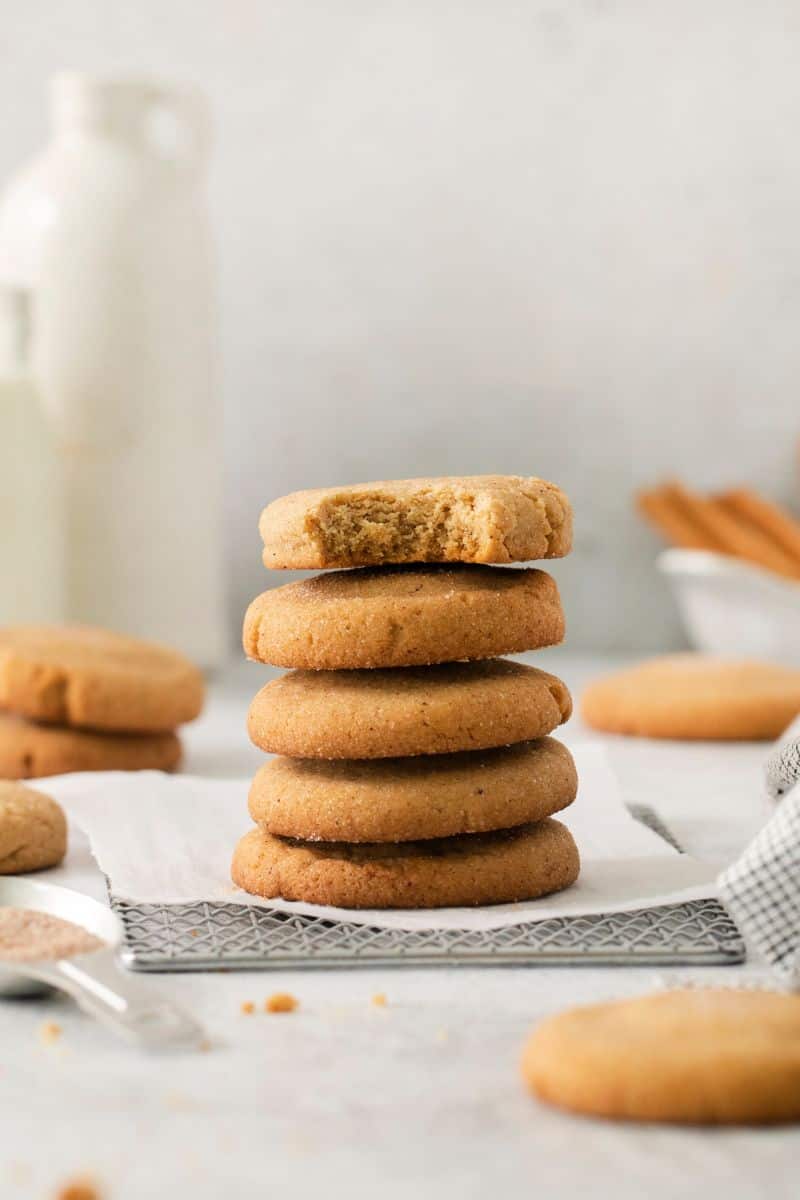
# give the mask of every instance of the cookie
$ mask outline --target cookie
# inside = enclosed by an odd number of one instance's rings
[[[168,731],[200,714],[204,692],[203,676],[185,657],[170,649],[100,629],[88,627],[17,626],[0,629],[0,707],[21,716],[58,725],[101,730],[150,733]]]
[[[245,618],[243,644],[249,658],[283,667],[316,669],[383,668],[489,658],[560,643],[564,635],[564,618],[556,582],[544,571],[467,565],[445,566],[416,565],[339,571],[286,585],[264,593],[251,602]]]
[[[174,733],[139,735],[109,734],[38,724],[0,713],[0,776],[9,779],[27,779],[83,771],[149,769],[171,771],[177,767],[181,758],[181,743]]]
[[[542,670],[501,659],[480,662],[381,670],[333,671],[293,671],[265,685],[251,703],[247,727],[253,744],[269,752],[301,758],[365,759],[448,753],[506,745],[543,736],[570,717],[572,700],[564,683]]]
[[[426,908],[480,905],[528,900],[566,888],[577,879],[580,858],[572,836],[562,823],[549,819],[505,831],[391,845],[304,842],[276,837],[257,827],[243,837],[234,852],[232,880],[249,893],[346,908]]]
[[[552,483],[533,477],[487,475],[386,481],[297,492],[273,502],[262,512],[259,527],[264,545],[263,563],[268,567],[311,569],[419,562],[507,563],[564,556],[572,549],[572,516],[568,498]]]
[[[530,1089],[545,1102],[583,1114],[629,1120],[700,1124],[758,1124],[800,1120],[800,996],[763,991],[712,989],[682,990],[662,992],[631,1000],[572,1009],[543,1022],[534,1032],[524,1051],[522,1073]]]
[[[49,796],[16,783],[0,779],[0,875],[28,872],[58,865],[65,856],[67,844],[67,823],[61,807]]]
[[[730,740],[776,739],[800,711],[800,671],[755,661],[736,661],[689,653],[650,660],[634,667],[597,680],[585,689],[581,706],[583,719],[592,727],[609,732],[656,738]]]
[[[398,842],[490,831],[533,822],[563,809],[573,802],[577,791],[577,774],[568,748],[550,737],[509,747],[456,754],[367,761],[273,758],[259,770],[250,789],[249,806],[251,817],[272,834],[307,840],[362,842]]]

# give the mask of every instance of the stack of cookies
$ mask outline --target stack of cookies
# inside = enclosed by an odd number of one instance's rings
[[[94,628],[18,626],[0,629],[0,778],[13,779],[32,778],[78,771],[155,769],[174,770],[181,759],[181,744],[175,729],[200,714],[205,689],[201,673],[183,656],[168,648]]]
[[[570,832],[551,816],[571,803],[578,789],[575,768],[567,748],[547,735],[572,713],[569,691],[559,679],[541,670],[499,658],[561,642],[565,622],[555,581],[541,570],[491,566],[566,555],[571,547],[571,510],[559,488],[535,478],[485,476],[388,482],[292,494],[266,507],[260,525],[267,567],[335,570],[264,593],[252,602],[245,617],[244,646],[249,658],[292,670],[263,687],[249,707],[249,734],[255,745],[275,755],[256,773],[248,806],[257,827],[243,837],[234,852],[233,881],[253,894],[352,908],[409,908],[490,904],[534,898],[569,886],[579,874],[578,853]]]

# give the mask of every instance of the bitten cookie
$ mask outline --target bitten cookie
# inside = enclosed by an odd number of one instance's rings
[[[564,618],[556,583],[545,571],[463,565],[372,568],[329,573],[264,592],[250,604],[245,618],[243,644],[249,658],[283,667],[316,669],[379,668],[420,665],[468,659],[484,659],[560,643],[564,635]]]
[[[65,856],[67,844],[67,823],[61,807],[47,795],[16,783],[0,780],[0,875],[28,872],[58,865]]]
[[[149,769],[171,771],[177,767],[181,758],[181,743],[174,733],[139,735],[109,734],[37,724],[0,713],[0,776],[10,779],[27,779],[83,771]]]
[[[668,991],[627,1001],[571,1009],[540,1024],[526,1045],[521,1068],[528,1087],[543,1101],[583,1114],[619,1119],[700,1124],[758,1124],[800,1120],[800,996],[763,991],[708,989]]]
[[[569,718],[572,702],[566,685],[547,672],[498,658],[484,662],[449,664],[429,667],[349,671],[293,671],[269,683],[254,697],[249,710],[248,729],[252,743],[267,751],[299,758],[366,759],[447,753],[506,745],[541,737]]]
[[[250,791],[249,806],[251,817],[269,833],[307,840],[358,842],[398,842],[490,831],[537,821],[566,807],[576,798],[577,776],[572,758],[566,747],[551,737],[499,749],[447,755],[365,761],[273,758],[258,771]]]
[[[38,721],[90,729],[148,733],[167,731],[198,716],[203,704],[204,687],[201,673],[181,654],[161,646],[90,627],[17,626],[0,629],[0,708]]]
[[[499,832],[393,845],[353,845],[345,843],[311,843],[278,838],[258,828],[243,836],[234,852],[232,880],[249,893],[346,908],[420,908],[483,905],[532,899],[565,888],[576,880],[579,870],[579,854],[570,832],[557,821],[546,819],[535,824]]]
[[[800,711],[800,671],[754,661],[733,661],[689,653],[654,659],[589,684],[582,697],[582,715],[587,724],[604,731],[656,738],[750,740],[777,738]]]
[[[533,477],[487,475],[386,481],[298,492],[274,501],[262,512],[259,528],[265,548],[263,557],[266,567],[311,569],[419,562],[507,563],[565,556],[572,547],[572,514],[566,495],[552,483]]]

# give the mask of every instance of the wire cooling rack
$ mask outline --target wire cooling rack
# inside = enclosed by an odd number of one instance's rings
[[[216,970],[449,965],[701,965],[738,963],[745,958],[744,944],[734,924],[719,901],[708,899],[612,914],[548,919],[485,931],[465,930],[412,931],[372,927],[234,903],[134,904],[111,895],[111,902],[124,927],[123,963],[134,970],[179,972]],[[634,806],[632,813],[680,850],[671,833],[648,806]]]

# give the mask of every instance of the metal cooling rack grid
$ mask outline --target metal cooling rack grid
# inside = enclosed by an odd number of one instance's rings
[[[485,931],[459,930],[410,931],[372,927],[232,903],[133,904],[111,895],[111,903],[124,925],[123,963],[134,970],[179,972],[209,970],[451,965],[692,965],[731,964],[743,961],[746,953],[740,935],[721,903],[710,899],[614,914],[550,919]],[[650,808],[635,805],[631,812],[680,850],[676,840]]]
[[[735,963],[744,959],[744,948],[735,926],[717,900],[706,900],[618,914],[544,920],[488,931],[417,931],[389,930],[272,911],[266,908],[233,904],[131,905],[117,899],[113,904],[125,927],[124,964],[139,971],[172,971],[380,966],[467,965],[581,965],[585,964],[700,965]]]

